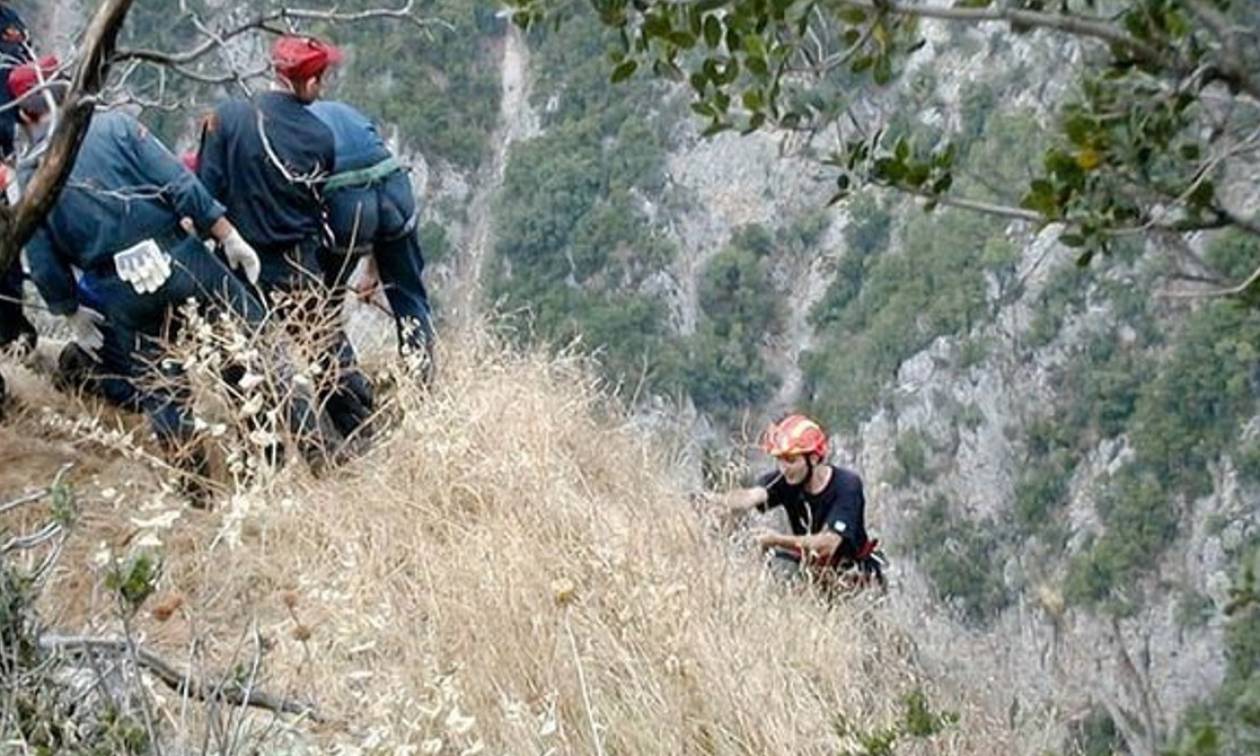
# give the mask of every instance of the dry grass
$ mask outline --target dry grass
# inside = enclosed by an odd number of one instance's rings
[[[46,595],[44,613],[65,630],[109,629],[98,566],[105,551],[159,548],[166,564],[160,590],[136,624],[148,644],[174,659],[186,658],[195,638],[207,669],[228,669],[249,650],[243,634],[256,623],[268,644],[262,685],[270,690],[316,701],[328,724],[297,724],[295,738],[317,751],[393,753],[748,753],[834,753],[857,744],[839,739],[834,726],[840,717],[873,729],[899,718],[902,695],[921,686],[937,706],[957,711],[963,720],[944,734],[898,753],[1013,753],[1006,731],[950,681],[924,679],[915,662],[911,628],[892,628],[878,609],[860,601],[832,608],[769,583],[750,557],[730,548],[701,523],[672,479],[667,452],[633,431],[579,360],[512,353],[479,331],[449,337],[435,393],[400,397],[406,420],[366,456],[323,480],[313,480],[294,465],[209,512],[189,511],[141,477],[127,496],[102,497],[100,471],[78,478],[89,505]],[[162,707],[173,722],[179,702],[168,696]]]

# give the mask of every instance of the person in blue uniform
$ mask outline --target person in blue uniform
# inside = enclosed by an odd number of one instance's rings
[[[266,323],[266,308],[226,266],[239,269],[247,280],[256,281],[260,267],[258,256],[225,216],[225,208],[211,197],[202,184],[136,119],[121,111],[95,113],[64,189],[24,249],[30,275],[51,313],[63,319],[79,345],[103,363],[148,416],[156,434],[172,451],[182,449],[193,433],[193,420],[183,397],[158,383],[145,383],[150,366],[162,363],[159,340],[178,327],[177,307],[192,298],[209,310],[230,312],[255,329]],[[26,94],[56,69],[55,59],[41,60],[39,72],[32,63],[13,70],[7,83],[19,103],[18,118],[33,144],[47,138],[51,109],[43,93]],[[309,462],[318,467],[323,465],[315,415],[309,402],[294,385],[288,405],[290,426]],[[181,218],[189,218],[198,231],[216,239],[227,265],[181,227]],[[204,456],[175,460],[199,473],[204,471]],[[45,90],[55,98],[64,95],[63,82]],[[277,355],[281,373],[291,372],[283,355]]]
[[[0,2],[0,160],[8,161],[13,157],[17,119],[15,108],[7,107],[13,100],[7,82],[9,73],[13,68],[30,60],[28,48],[28,31],[22,18],[8,3]],[[6,269],[0,269],[0,348],[14,347],[23,352],[34,348],[37,332],[24,314],[21,302],[23,277],[19,260],[15,258]],[[15,178],[6,168],[0,168],[4,173],[1,194]],[[0,403],[4,402],[3,378],[0,378]]]
[[[324,100],[313,102],[308,108],[334,133],[336,172],[323,185],[329,224],[334,236],[336,253],[352,258],[371,253],[373,276],[383,287],[397,326],[400,353],[423,356],[420,378],[423,384],[431,380],[433,368],[433,332],[428,296],[422,280],[424,264],[417,228],[417,207],[407,169],[390,153],[373,122],[358,110],[343,102]],[[338,265],[341,270],[353,269],[353,265]]]
[[[319,97],[325,72],[342,58],[336,47],[308,37],[282,36],[271,50],[277,86],[248,100],[237,99],[221,103],[204,122],[197,161],[198,175],[212,195],[227,208],[227,215],[262,259],[259,285],[270,298],[279,293],[291,294],[299,304],[285,316],[291,324],[305,323],[323,344],[320,365],[337,377],[321,386],[319,397],[342,437],[366,436],[375,396],[367,377],[358,368],[355,354],[341,326],[339,314],[344,298],[344,262],[333,253],[324,222],[322,184],[336,169],[335,141],[332,131],[305,107]],[[324,296],[313,297],[310,292],[325,289]]]
[[[23,293],[23,275],[19,258],[15,258],[6,269],[0,269],[0,350],[15,349],[20,355],[36,347],[37,333],[30,321],[25,316],[22,305]],[[9,187],[16,184],[17,179],[12,170],[0,163],[0,204],[8,204]]]
[[[0,159],[8,160],[13,154],[17,121],[15,108],[3,108],[14,99],[7,85],[7,78],[12,69],[29,61],[31,56],[28,48],[29,35],[25,24],[19,14],[7,2],[0,2]]]

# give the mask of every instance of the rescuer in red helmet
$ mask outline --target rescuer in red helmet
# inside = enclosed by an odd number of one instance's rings
[[[720,499],[726,513],[742,513],[755,510],[764,512],[782,506],[787,516],[789,534],[763,528],[756,535],[757,544],[767,552],[772,568],[779,574],[798,574],[804,569],[815,577],[845,574],[860,581],[882,583],[882,558],[875,550],[878,542],[868,537],[865,525],[865,503],[862,481],[856,473],[827,462],[828,437],[820,425],[804,415],[794,414],[769,427],[762,439],[762,449],[777,461],[777,469],[760,476],[753,486],[729,492]]]

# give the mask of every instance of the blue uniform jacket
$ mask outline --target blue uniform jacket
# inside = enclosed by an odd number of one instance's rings
[[[262,249],[295,244],[323,235],[322,200],[317,185],[336,169],[334,134],[292,94],[275,91],[258,95],[253,101],[231,100],[218,106],[203,128],[198,174],[212,195],[227,207],[228,216],[249,244]],[[260,125],[275,157],[266,150]],[[285,171],[275,164],[277,159],[283,164]]]
[[[25,44],[28,35],[26,26],[17,12],[6,5],[0,3],[0,68],[7,69],[25,62],[30,57],[25,48]],[[8,95],[7,78],[4,82],[4,93]]]
[[[336,168],[338,172],[358,170],[372,166],[390,157],[390,153],[373,122],[358,110],[347,104],[336,101],[317,101],[307,107],[333,132],[335,146]]]
[[[119,111],[95,113],[69,178],[58,199],[25,248],[31,277],[52,313],[67,315],[78,309],[72,266],[85,270],[99,269],[117,253],[146,239],[179,233],[179,219],[189,216],[200,231],[205,231],[226,212],[172,153],[134,117]]]

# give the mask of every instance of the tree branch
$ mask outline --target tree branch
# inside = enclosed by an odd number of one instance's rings
[[[1218,298],[1242,296],[1250,293],[1250,289],[1260,283],[1260,266],[1242,282],[1232,287],[1211,289],[1202,291],[1188,292],[1166,292],[1166,296],[1181,298]]]
[[[1065,32],[1074,36],[1088,37],[1119,45],[1150,62],[1167,63],[1165,52],[1130,36],[1122,29],[1100,18],[1027,10],[1016,8],[969,8],[941,6],[911,5],[890,0],[832,0],[836,5],[860,8],[875,13],[885,12],[897,15],[970,23],[979,23],[989,21],[1016,24]]]
[[[135,649],[137,663],[153,674],[173,691],[181,695],[190,695],[205,702],[222,701],[232,704],[266,709],[278,713],[304,715],[317,722],[325,721],[316,713],[312,705],[280,697],[254,689],[243,690],[236,684],[213,686],[191,675],[179,671],[156,654],[137,645]],[[38,639],[40,648],[51,652],[127,654],[128,650],[127,640],[84,636],[65,636],[45,634]]]
[[[1220,40],[1221,52],[1219,63],[1221,78],[1260,100],[1260,82],[1252,79],[1247,66],[1238,48],[1238,39],[1228,20],[1217,10],[1201,0],[1190,0],[1187,4],[1191,12]]]
[[[383,8],[371,9],[355,12],[342,12],[334,10],[320,10],[281,8],[258,16],[253,19],[226,31],[209,34],[207,39],[199,45],[187,51],[172,53],[149,49],[127,49],[119,51],[117,60],[140,60],[156,64],[176,66],[191,63],[223,45],[228,40],[252,30],[274,31],[269,25],[277,21],[290,20],[314,20],[330,22],[355,22],[381,18],[405,20],[425,30],[432,26],[441,26],[453,32],[454,26],[440,19],[422,18],[414,15],[414,0],[408,0],[401,8],[393,9]]]
[[[929,200],[938,204],[1036,224],[1045,224],[1051,221],[1041,214],[1028,209],[985,202],[981,201],[935,194],[911,187],[892,184],[882,184],[887,188]]]

